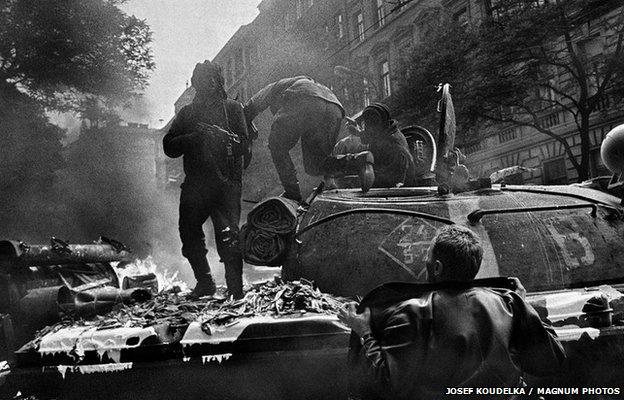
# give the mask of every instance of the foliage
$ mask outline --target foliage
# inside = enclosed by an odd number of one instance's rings
[[[48,107],[64,109],[78,106],[87,96],[100,96],[121,101],[146,85],[148,74],[154,67],[150,45],[152,34],[146,23],[133,16],[125,15],[117,6],[120,1],[106,0],[0,0],[0,80],[17,86],[38,101]]]
[[[60,153],[61,147],[62,130],[48,121],[41,106],[24,94],[16,90],[5,88],[0,93],[0,187],[4,190],[9,187],[31,182],[36,183],[48,181],[53,171],[62,167],[64,163]]]
[[[438,122],[438,115],[435,111],[437,102],[440,97],[436,90],[439,83],[451,83],[456,110],[459,114],[458,123],[460,127],[459,132],[463,132],[475,122],[469,114],[463,113],[464,108],[457,106],[466,105],[464,95],[470,87],[470,81],[474,52],[478,46],[479,35],[477,31],[471,27],[465,27],[453,22],[443,9],[429,10],[426,20],[439,22],[428,26],[422,40],[411,48],[410,55],[404,60],[398,89],[391,99],[393,110],[396,114],[408,115],[409,119],[418,121],[422,126],[436,127]]]
[[[5,187],[13,183],[24,183],[34,177],[50,177],[53,172],[62,166],[61,145],[62,131],[48,122],[46,110],[75,110],[97,126],[100,121],[113,121],[114,117],[109,110],[121,105],[146,86],[149,72],[154,68],[151,47],[152,33],[146,23],[121,11],[117,6],[124,1],[118,0],[0,0],[0,148],[2,152],[0,159],[0,186]]]
[[[398,109],[431,118],[435,94],[426,86],[448,80],[453,86],[459,120],[465,127],[483,123],[527,126],[553,138],[562,144],[573,166],[577,169],[580,180],[588,178],[590,145],[589,136],[590,118],[607,101],[612,102],[621,99],[624,85],[624,8],[616,8],[617,2],[601,0],[499,0],[489,16],[476,23],[462,26],[439,12],[439,26],[413,50],[411,59],[404,67],[404,81],[393,101]],[[557,112],[563,112],[567,119],[574,122],[581,138],[581,157],[576,157],[573,153],[569,141],[545,123],[544,118]],[[478,136],[464,137],[465,142],[480,140]]]

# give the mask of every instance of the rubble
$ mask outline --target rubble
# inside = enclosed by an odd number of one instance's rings
[[[157,294],[149,300],[130,304],[117,304],[113,310],[103,315],[98,315],[88,319],[67,315],[61,322],[47,327],[37,332],[32,343],[35,348],[39,347],[42,338],[65,328],[87,327],[98,331],[119,328],[144,328],[161,325],[180,330],[179,334],[174,337],[179,340],[190,323],[194,321],[202,322],[202,329],[209,333],[211,326],[231,326],[241,318],[256,316],[268,316],[277,317],[295,314],[315,313],[322,314],[336,314],[341,306],[346,300],[321,292],[310,282],[303,279],[298,281],[284,282],[278,276],[273,280],[251,285],[247,287],[243,298],[238,300],[226,296],[225,287],[220,287],[216,295],[192,300],[186,294],[174,289]]]
[[[347,300],[324,293],[313,287],[313,283],[303,279],[291,282],[284,282],[276,276],[275,280],[252,285],[243,298],[239,300],[230,299],[222,303],[212,302],[204,309],[202,317],[202,329],[210,333],[209,325],[232,325],[240,318],[255,316],[271,316],[276,317],[298,313],[302,314],[309,312],[324,314],[336,314],[341,306]]]

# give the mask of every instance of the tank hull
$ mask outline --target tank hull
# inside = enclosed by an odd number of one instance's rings
[[[478,234],[484,247],[484,258],[478,278],[512,276],[520,278],[529,292],[588,286],[596,283],[621,281],[624,277],[624,249],[620,244],[624,235],[619,199],[593,190],[560,190],[556,188],[536,189],[522,186],[517,188],[492,189],[441,197],[426,189],[410,189],[389,191],[373,190],[365,195],[355,191],[342,190],[325,192],[315,199],[299,228],[296,244],[283,268],[283,276],[287,279],[304,278],[314,280],[321,290],[344,296],[364,295],[382,282],[397,281],[426,281],[426,271],[424,261],[430,243],[439,227],[452,223],[468,226]]]
[[[462,224],[476,231],[482,240],[484,249],[484,266],[478,277],[511,276],[519,277],[529,293],[527,298],[545,321],[552,324],[568,354],[564,370],[552,379],[531,383],[556,387],[618,387],[624,379],[624,370],[620,367],[624,352],[624,261],[622,208],[619,199],[593,190],[567,187],[526,187],[493,189],[440,197],[430,188],[374,190],[365,195],[355,190],[326,191],[316,198],[300,222],[295,240],[282,271],[282,278],[291,280],[303,277],[314,281],[322,291],[345,296],[363,295],[380,284],[390,281],[425,281],[424,260],[429,244],[437,229],[447,224]],[[18,365],[11,377],[13,384],[31,389],[43,398],[99,398],[168,399],[173,397],[247,399],[291,399],[346,398],[348,382],[347,359],[350,331],[339,324],[334,316],[310,317],[275,319],[252,318],[208,335],[203,334],[197,323],[191,323],[180,342],[147,343],[121,351],[119,360],[111,367],[91,352],[77,365],[61,355],[42,355],[30,348],[18,352]],[[100,370],[88,366],[103,364]],[[592,303],[592,316],[586,305]]]

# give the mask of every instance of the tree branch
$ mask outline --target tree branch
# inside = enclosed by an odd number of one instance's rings
[[[537,130],[537,131],[550,137],[562,144],[567,155],[575,169],[579,170],[580,164],[572,152],[571,147],[565,138],[552,132],[551,130],[543,128],[539,125],[539,118],[537,114],[525,106],[518,106],[525,111],[527,116],[531,118],[532,122],[513,118],[499,118],[489,114],[483,114],[483,117],[492,121],[502,123],[507,123],[522,127],[528,127]]]
[[[577,120],[578,122],[578,115],[579,113],[575,109],[555,100],[551,100],[545,99],[541,101],[543,101],[551,104],[550,108],[554,108],[559,107],[564,111],[570,113],[574,118],[576,123]]]
[[[620,59],[622,55],[622,51],[624,38],[624,29],[620,28],[617,41],[616,49],[609,62],[605,71],[602,83],[599,85],[595,94],[588,98],[588,108],[592,112],[596,105],[603,95],[611,80],[615,72],[618,65],[620,65]],[[622,8],[620,15],[621,23],[624,19],[624,8]]]
[[[575,98],[554,86],[549,83],[539,84],[545,88],[553,90],[554,93],[570,101],[573,105],[573,106],[578,108],[579,106],[578,102]],[[563,103],[556,102],[562,106],[563,106]]]
[[[574,46],[571,38],[569,29],[564,29],[564,37],[567,50],[572,62],[572,63],[578,72],[578,76],[576,78],[580,90],[579,109],[587,107],[586,103],[588,96],[587,77],[585,69],[581,61],[575,51]],[[561,16],[565,19],[565,15]],[[562,15],[564,12],[562,9]]]

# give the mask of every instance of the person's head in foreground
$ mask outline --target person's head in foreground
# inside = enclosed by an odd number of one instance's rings
[[[447,281],[470,281],[474,279],[479,270],[483,255],[483,251],[478,236],[472,231],[465,227],[457,225],[451,225],[441,229],[434,238],[429,248],[426,262],[427,274],[427,280],[432,283]]]

